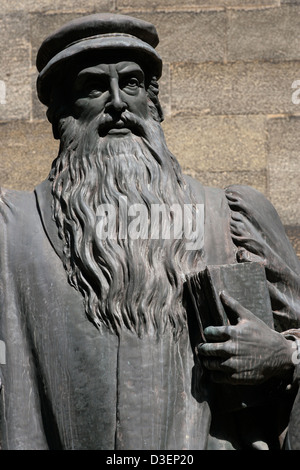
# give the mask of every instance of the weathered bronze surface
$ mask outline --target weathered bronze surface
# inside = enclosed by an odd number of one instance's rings
[[[274,208],[262,194],[250,187],[237,185],[222,190],[208,187],[183,174],[177,160],[168,149],[161,126],[163,114],[158,97],[158,81],[162,72],[162,61],[155,49],[159,39],[154,25],[128,16],[100,14],[75,20],[48,37],[40,47],[37,58],[39,99],[47,106],[47,115],[61,147],[47,179],[31,193],[1,188],[0,211],[1,282],[0,287],[1,393],[0,436],[2,449],[165,449],[299,449],[298,344],[300,337],[300,264]]]

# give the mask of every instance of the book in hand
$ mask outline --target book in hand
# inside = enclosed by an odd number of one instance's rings
[[[219,326],[232,324],[226,313],[220,298],[220,294],[223,290],[268,325],[270,328],[274,328],[271,304],[264,267],[256,262],[227,265],[208,266],[202,271],[189,277],[187,281],[188,292],[192,303],[199,327],[201,341],[206,342],[204,329],[209,326]],[[220,402],[220,407],[225,411],[230,411],[264,403],[268,387],[266,384],[256,385],[239,385],[213,384],[215,399]]]

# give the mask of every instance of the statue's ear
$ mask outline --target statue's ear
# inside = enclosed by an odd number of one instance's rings
[[[159,92],[159,86],[156,77],[152,77],[151,81],[147,89],[147,92],[149,100],[149,104],[150,110],[154,119],[159,122],[161,122],[164,120],[164,116],[162,108],[160,104],[158,96]]]
[[[59,140],[61,137],[61,133],[59,128],[59,124],[62,118],[68,116],[70,110],[63,87],[58,86],[53,88],[51,95],[50,100],[46,114],[49,121],[52,125],[53,135],[55,139]]]
[[[62,109],[59,110],[58,108],[50,105],[47,110],[46,114],[49,121],[52,125],[52,129],[53,135],[55,139],[59,140],[61,136],[59,131],[59,127],[58,126],[60,118],[63,114]]]

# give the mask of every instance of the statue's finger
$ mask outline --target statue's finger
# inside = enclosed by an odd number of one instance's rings
[[[204,329],[204,333],[206,341],[209,342],[219,342],[226,341],[231,338],[231,334],[227,326],[209,326]]]
[[[228,316],[229,320],[231,324],[236,324],[239,320],[246,319],[250,320],[251,319],[256,318],[254,314],[253,314],[247,309],[240,304],[237,300],[230,296],[224,291],[222,291],[220,295],[220,298],[223,305]]]
[[[202,343],[198,346],[197,351],[200,356],[211,357],[229,357],[231,354],[225,344],[225,343],[220,342],[222,343]]]

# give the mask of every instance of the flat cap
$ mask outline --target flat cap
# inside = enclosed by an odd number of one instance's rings
[[[135,51],[138,56],[146,59],[147,67],[159,80],[162,70],[162,61],[155,48],[159,41],[158,35],[155,26],[145,21],[125,15],[103,13],[86,16],[76,19],[66,24],[45,39],[40,47],[37,55],[36,64],[39,73],[37,81],[37,90],[40,101],[45,104],[49,104],[51,86],[55,81],[55,76],[64,64],[71,58],[82,59],[82,54],[94,52],[101,58],[101,51],[119,50],[130,51]]]

